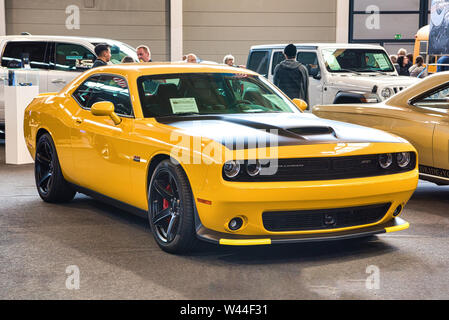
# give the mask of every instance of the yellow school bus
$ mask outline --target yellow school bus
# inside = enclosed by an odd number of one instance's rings
[[[437,67],[436,63],[441,56],[435,55],[428,55],[428,47],[429,39],[430,27],[431,26],[427,25],[418,30],[415,36],[414,55],[414,62],[419,54],[423,57],[426,67],[427,59],[427,55],[429,64],[428,71],[429,74],[437,72]]]

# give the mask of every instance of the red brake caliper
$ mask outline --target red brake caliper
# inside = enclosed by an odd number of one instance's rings
[[[170,204],[169,201],[164,198],[163,201],[163,210],[167,209],[168,208]],[[168,191],[171,191],[171,188],[169,184],[165,189]],[[167,219],[170,219],[170,217],[167,217]]]

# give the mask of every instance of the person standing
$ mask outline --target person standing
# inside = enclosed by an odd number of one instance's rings
[[[410,76],[409,69],[411,65],[410,65],[407,57],[401,55],[400,57],[399,55],[397,62],[399,66],[398,70],[397,70],[399,75],[404,76]]]
[[[152,62],[151,56],[151,52],[148,46],[142,45],[141,45],[137,47],[136,51],[138,58],[140,62]]]
[[[415,64],[409,68],[409,72],[411,77],[416,77],[423,78],[424,76],[422,75],[425,68],[424,65],[424,60],[422,56],[417,56],[416,61],[415,59]]]
[[[284,52],[285,60],[278,64],[275,68],[274,72],[273,83],[287,95],[291,99],[298,98],[303,100],[309,105],[308,87],[309,83],[307,68],[296,60],[297,49],[295,45],[290,44],[285,47]]]
[[[108,44],[98,44],[95,48],[94,50],[97,57],[92,67],[92,68],[97,67],[109,65],[108,64],[111,58],[111,54],[110,47]]]
[[[234,65],[235,59],[233,55],[229,54],[227,55],[223,58],[223,64],[225,64],[232,67],[236,65]]]
[[[195,54],[191,53],[190,53],[186,55],[186,62],[189,63],[199,63],[199,59],[198,58]]]

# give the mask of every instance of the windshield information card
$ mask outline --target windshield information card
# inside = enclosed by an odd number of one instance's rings
[[[199,112],[195,99],[196,98],[170,98],[170,103],[172,108],[173,114],[184,113],[191,113],[189,112],[197,113]]]

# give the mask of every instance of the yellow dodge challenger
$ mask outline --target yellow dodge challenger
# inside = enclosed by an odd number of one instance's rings
[[[368,105],[340,105],[316,106],[312,109],[314,114],[323,118],[337,120],[384,130],[402,137],[408,141],[417,149],[419,156],[419,169],[421,178],[442,185],[449,184],[449,88],[449,72],[443,72],[432,75],[381,103]]]
[[[318,118],[302,112],[306,104],[300,100],[291,100],[261,76],[249,70],[218,65],[180,64],[129,64],[96,68],[82,74],[58,93],[42,94],[33,100],[25,111],[24,132],[27,145],[35,161],[35,180],[39,195],[45,202],[63,202],[72,200],[77,191],[92,196],[148,218],[154,238],[163,251],[179,253],[189,251],[201,240],[223,245],[255,245],[351,238],[407,229],[408,223],[399,217],[418,183],[417,154],[413,146],[403,139],[378,130]]]

